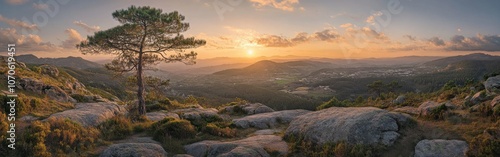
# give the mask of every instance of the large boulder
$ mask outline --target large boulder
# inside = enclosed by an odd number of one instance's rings
[[[280,111],[265,113],[257,114],[233,120],[233,124],[238,127],[241,128],[247,128],[252,127],[260,129],[274,128],[280,124],[285,124],[289,123],[295,118],[298,116],[303,115],[312,111],[310,111],[298,109],[299,110],[288,110]]]
[[[188,108],[184,109],[178,109],[171,112],[178,114],[182,119],[186,119],[192,121],[198,121],[202,120],[207,121],[211,121],[217,119],[222,119],[218,114],[216,109],[212,108],[205,109],[203,108]]]
[[[286,155],[288,151],[288,147],[287,143],[283,141],[281,137],[274,135],[258,135],[235,141],[222,142],[218,141],[203,141],[188,145],[184,147],[187,153],[193,156],[198,157],[257,157],[269,157],[273,154],[276,153],[282,156]]]
[[[158,144],[150,143],[123,143],[119,144],[114,144],[112,145],[101,153],[100,157],[165,157],[167,156],[167,152]]]
[[[426,117],[428,116],[432,116],[433,112],[439,109],[439,108],[446,107],[446,104],[434,102],[435,101],[427,101],[423,103],[418,107],[418,109],[421,117],[422,116]]]
[[[487,92],[492,95],[500,94],[500,75],[494,77],[490,77],[483,83]]]
[[[346,142],[350,144],[377,145],[383,145],[390,146],[397,140],[400,135],[398,132],[403,127],[410,124],[411,118],[409,115],[405,114],[389,112],[388,111],[372,107],[351,107],[347,108],[337,107],[330,108],[302,115],[291,122],[285,133],[285,137],[289,137],[302,138],[306,141],[319,145],[330,143]]]
[[[180,119],[180,118],[176,113],[168,112],[156,111],[158,112],[152,112],[146,113],[146,117],[150,120],[156,122],[154,121],[159,121],[164,119],[168,117],[176,119]]]
[[[414,157],[465,157],[468,149],[468,145],[465,141],[455,140],[447,140],[437,139],[435,140],[423,140],[417,143],[417,144],[415,148],[415,153]]]
[[[124,106],[109,102],[101,102],[99,103],[77,103],[74,109],[68,110],[61,112],[53,114],[49,117],[62,118],[67,118],[80,124],[83,126],[96,126],[102,122],[115,116],[120,115],[126,114],[126,110]]]
[[[220,111],[225,113],[234,114],[238,114],[238,112],[243,112],[243,114],[251,115],[255,114],[271,112],[273,112],[275,111],[271,108],[267,106],[260,103],[246,103],[246,104],[239,105],[241,104],[231,106],[227,106],[221,109]]]

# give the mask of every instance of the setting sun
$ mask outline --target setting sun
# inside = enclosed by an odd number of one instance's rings
[[[254,51],[252,50],[247,50],[247,56],[253,56],[254,55]]]

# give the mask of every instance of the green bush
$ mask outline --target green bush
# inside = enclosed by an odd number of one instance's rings
[[[175,119],[169,121],[164,124],[163,124],[155,131],[154,135],[154,139],[156,139],[160,141],[164,141],[162,139],[167,137],[171,137],[179,139],[193,138],[196,134],[197,133],[194,126],[188,121],[179,119]]]
[[[59,119],[51,118],[44,122],[36,121],[32,123],[32,125],[28,126],[19,139],[19,145],[17,153],[19,153],[12,156],[77,156],[82,156],[86,151],[95,147],[96,140],[99,136],[99,131],[94,128],[85,128],[78,124],[67,119]]]
[[[133,131],[132,125],[130,120],[124,117],[120,116],[116,116],[102,123],[98,126],[98,128],[101,132],[101,136],[103,139],[110,140],[116,140],[123,139],[129,135],[131,135]]]
[[[467,153],[467,156],[476,157],[487,157],[500,156],[500,129],[496,128],[490,128],[484,131],[484,133],[477,136],[472,140],[469,145],[469,149]]]
[[[427,117],[431,119],[437,120],[441,120],[445,118],[446,111],[448,110],[448,109],[445,104],[441,104],[440,106],[430,111],[430,113]]]
[[[332,107],[346,107],[347,105],[347,103],[342,101],[340,101],[336,98],[335,97],[329,100],[329,101],[324,103],[317,107],[317,110],[320,110]]]

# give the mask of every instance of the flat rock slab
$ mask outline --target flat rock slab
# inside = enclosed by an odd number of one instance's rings
[[[384,145],[388,146],[393,145],[400,135],[398,132],[402,126],[408,124],[412,120],[410,116],[406,114],[389,112],[388,111],[372,107],[349,107],[345,108],[339,107],[330,108],[305,114],[298,117],[291,122],[285,133],[285,137],[293,137],[297,138],[302,137],[307,141],[320,145],[328,143],[335,143],[343,141],[352,144],[375,145]]]
[[[417,143],[417,144],[415,148],[415,153],[414,157],[465,157],[468,149],[468,145],[465,141],[455,140],[447,140],[437,139],[435,140],[423,140]]]
[[[72,109],[57,113],[51,115],[49,118],[53,117],[56,118],[67,118],[84,126],[96,126],[108,119],[118,115],[124,115],[127,111],[125,107],[111,102],[100,102],[98,103],[80,103],[76,104],[74,109]]]
[[[179,115],[178,115],[175,113],[170,112],[156,111],[158,112],[154,112],[146,113],[146,117],[150,120],[154,122],[162,120],[168,117],[170,117],[176,119],[180,119]]]
[[[233,122],[234,125],[240,128],[248,128],[252,127],[260,129],[264,129],[273,128],[279,125],[280,124],[285,124],[289,123],[298,116],[306,114],[311,112],[312,111],[297,109],[299,110],[288,110],[271,112],[252,115],[237,119],[234,119]]]
[[[222,156],[227,157],[271,157],[270,153],[277,153],[281,155],[286,155],[288,151],[288,147],[287,143],[283,141],[281,137],[274,135],[258,135],[235,141],[224,142],[216,141],[203,141],[188,145],[184,147],[187,153],[195,157],[218,157]]]
[[[122,143],[120,144],[113,144],[102,153],[101,153],[100,157],[167,157],[167,153],[159,144],[149,143]]]

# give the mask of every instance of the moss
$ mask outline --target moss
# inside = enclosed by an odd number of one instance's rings
[[[102,123],[98,126],[98,128],[101,132],[101,138],[108,140],[116,140],[123,139],[129,135],[131,135],[133,131],[132,125],[130,120],[124,117],[120,116],[116,116]]]

